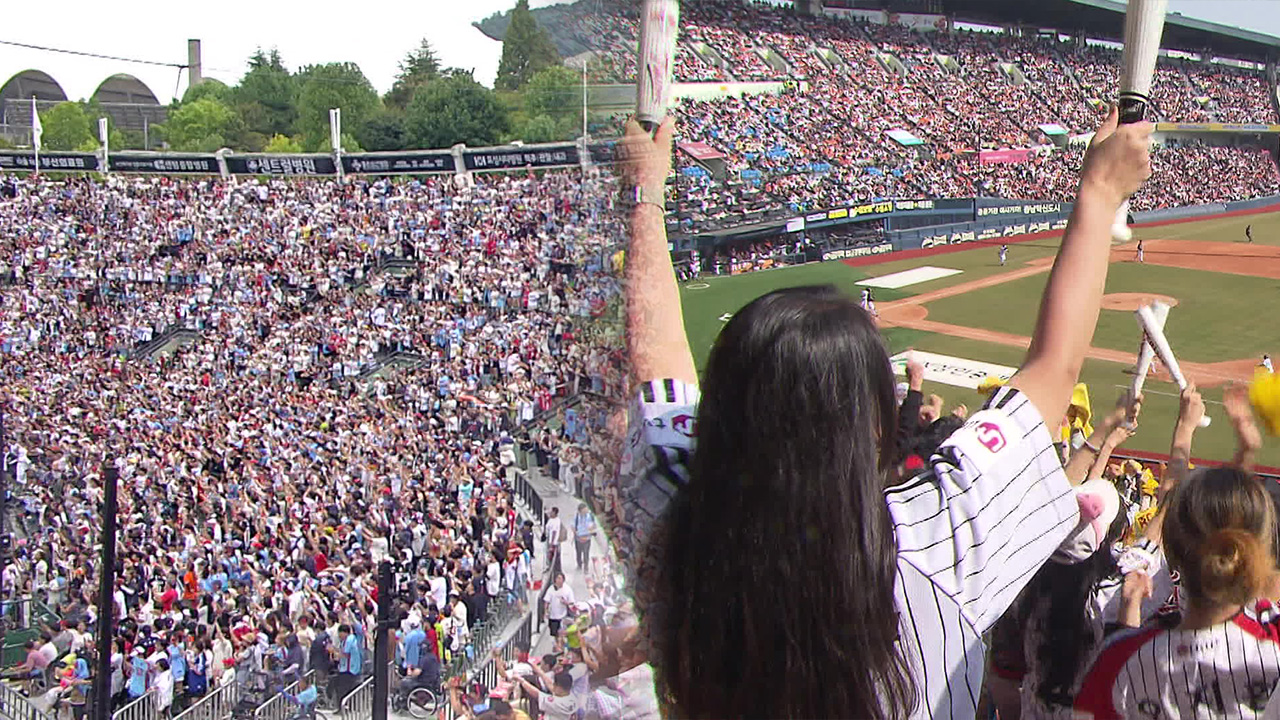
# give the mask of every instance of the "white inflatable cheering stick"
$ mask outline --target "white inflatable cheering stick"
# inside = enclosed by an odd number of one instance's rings
[[[1150,92],[1153,81],[1166,14],[1167,0],[1129,0],[1126,13],[1122,62],[1122,71],[1118,101],[1119,124],[1128,124],[1140,122],[1149,119]],[[1115,240],[1125,242],[1132,238],[1132,231],[1127,225],[1129,205],[1127,199],[1118,210],[1112,229],[1112,235]]]
[[[1139,324],[1155,353],[1167,369],[1180,390],[1185,390],[1188,384],[1185,378],[1164,334],[1162,324],[1157,316],[1157,312],[1151,307],[1141,307],[1134,313]],[[1200,421],[1200,427],[1207,427],[1212,422],[1208,415],[1203,415]]]
[[[1130,403],[1142,392],[1145,382],[1155,356],[1155,351],[1144,332],[1141,336],[1137,363],[1129,392]],[[1164,303],[1157,302],[1152,305],[1153,312],[1156,322],[1160,328],[1164,327],[1170,307]],[[1141,322],[1139,318],[1138,322],[1141,329]],[[1134,427],[1131,423],[1130,430]]]
[[[637,99],[636,120],[651,133],[655,131],[666,116],[671,97],[679,18],[679,0],[642,0],[637,80]]]

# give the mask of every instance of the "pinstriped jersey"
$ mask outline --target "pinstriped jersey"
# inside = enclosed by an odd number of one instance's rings
[[[985,669],[985,649],[980,636],[991,627],[1079,521],[1077,500],[1066,478],[1049,433],[1039,413],[1026,396],[1009,387],[996,391],[984,410],[974,414],[931,458],[931,470],[904,484],[889,488],[885,495],[897,536],[899,577],[894,589],[902,627],[898,645],[910,660],[920,695],[916,718],[974,718]]]
[[[1088,673],[1076,701],[1076,716],[1082,720],[1188,718],[1260,718],[1280,677],[1280,615],[1268,600],[1258,600],[1225,622],[1200,630],[1179,630],[1158,622],[1117,635],[1103,650]]]
[[[985,650],[980,636],[995,622],[1057,546],[1078,525],[1078,506],[1041,416],[1027,398],[1012,388],[1003,388],[937,451],[928,472],[884,492],[900,551],[895,596],[901,624],[899,648],[909,660],[919,691],[915,718],[974,718],[985,666]],[[688,481],[686,462],[694,446],[697,388],[666,379],[643,384],[630,420],[630,433],[618,482],[615,517],[621,519],[613,535],[641,607],[652,568],[645,568],[644,543],[651,541],[656,521],[678,488]]]

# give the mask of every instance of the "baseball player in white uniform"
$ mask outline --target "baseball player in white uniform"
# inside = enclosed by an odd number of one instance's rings
[[[870,289],[864,288],[861,292],[861,307],[874,317],[878,317],[878,313],[875,307],[875,303]]]
[[[1269,372],[1274,373],[1274,370],[1272,361],[1268,354],[1264,354],[1261,361],[1260,365],[1265,368]]]
[[[1005,266],[1007,261],[1008,251],[1008,245],[1001,245],[998,252],[999,262],[1000,266]]]

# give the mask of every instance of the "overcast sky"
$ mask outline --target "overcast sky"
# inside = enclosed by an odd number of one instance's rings
[[[502,47],[469,24],[515,5],[515,0],[400,0],[354,4],[276,2],[272,0],[221,0],[205,3],[176,3],[171,0],[123,0],[114,4],[93,0],[60,0],[50,3],[14,0],[4,3],[4,22],[0,24],[0,40],[185,65],[187,38],[202,39],[204,74],[232,84],[244,73],[246,60],[256,47],[277,47],[291,70],[307,64],[337,61],[355,61],[380,93],[390,89],[400,60],[425,36],[436,49],[444,65],[475,69],[477,80],[492,86]],[[166,104],[175,91],[177,68],[114,62],[0,45],[0,85],[19,70],[39,68],[57,79],[71,99],[88,98],[104,78],[119,71],[137,75]],[[530,0],[531,8],[556,4],[563,0]],[[187,87],[184,74],[178,94]]]
[[[233,84],[244,72],[246,59],[256,47],[278,47],[290,68],[330,61],[355,61],[380,93],[390,89],[400,59],[424,37],[430,39],[445,65],[473,68],[479,81],[491,86],[502,47],[469,24],[513,5],[515,0],[400,0],[350,5],[330,14],[330,3],[302,4],[255,0],[222,0],[207,5],[174,3],[170,0],[131,0],[105,5],[99,0],[62,0],[50,4],[14,0],[5,3],[4,22],[0,27],[0,40],[180,64],[186,62],[186,38],[202,38],[205,74]],[[38,68],[55,77],[72,99],[88,98],[102,79],[116,72],[131,72],[149,85],[163,103],[186,88],[186,77],[179,86],[177,69],[100,60],[0,45],[0,83],[24,68]],[[1169,0],[1170,11],[1227,24],[1241,23],[1247,28],[1280,37],[1280,0]],[[530,0],[533,7],[556,4],[563,0]]]

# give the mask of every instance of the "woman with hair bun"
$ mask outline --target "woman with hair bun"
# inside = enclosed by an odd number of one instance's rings
[[[1277,518],[1276,506],[1264,483],[1275,481],[1257,478],[1248,469],[1248,459],[1261,440],[1240,389],[1228,390],[1225,404],[1242,446],[1233,466],[1194,470],[1178,483],[1164,499],[1162,542],[1169,569],[1180,575],[1181,612],[1115,636],[1092,666],[1076,699],[1077,717],[1104,720],[1109,718],[1260,717],[1280,677],[1280,610],[1266,597],[1275,597]]]

